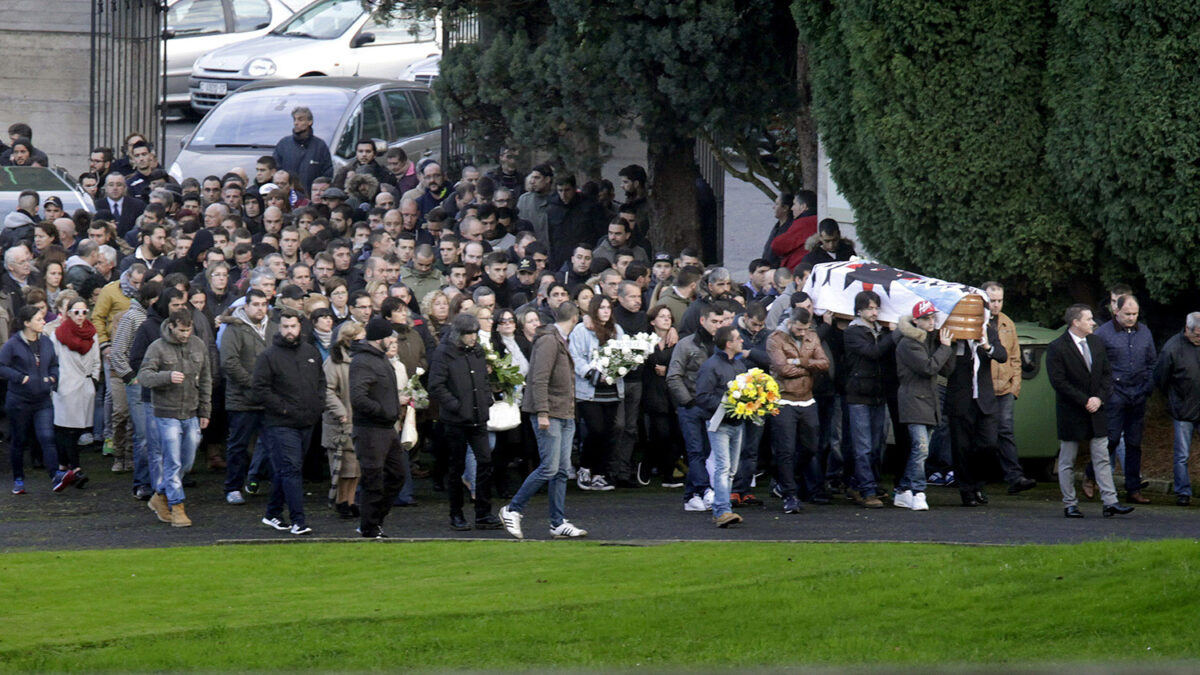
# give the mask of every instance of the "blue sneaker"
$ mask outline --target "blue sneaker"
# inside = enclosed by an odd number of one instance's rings
[[[933,485],[940,486],[944,485],[944,475],[940,472],[934,472],[928,476],[927,481],[928,484]]]
[[[60,471],[62,470],[56,472],[53,482],[52,490],[57,493],[74,483],[76,476],[74,470]]]
[[[11,493],[14,495],[19,495],[26,494],[26,492],[23,479],[14,479],[13,485]]]

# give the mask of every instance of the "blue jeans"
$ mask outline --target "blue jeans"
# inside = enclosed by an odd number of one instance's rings
[[[925,491],[927,486],[925,468],[925,463],[929,453],[930,441],[934,427],[920,424],[908,424],[908,429],[911,441],[911,450],[905,471],[899,482],[899,491],[910,490],[915,493]]]
[[[304,458],[309,448],[313,430],[312,426],[300,429],[282,426],[264,427],[261,437],[269,438],[268,445],[273,474],[266,512],[266,518],[282,518],[283,507],[286,501],[292,523],[302,527],[306,522],[303,505],[304,495],[302,473]]]
[[[713,517],[716,518],[731,511],[730,494],[732,479],[737,471],[743,436],[743,425],[721,424],[715,432],[709,431],[707,434],[714,462],[713,485],[714,494],[713,507]]]
[[[10,399],[6,402],[5,409],[10,425],[10,434],[9,451],[14,480],[25,478],[24,469],[24,452],[36,440],[40,447],[45,468],[52,478],[58,466],[58,455],[54,439],[53,416],[53,405],[48,397],[43,404],[26,403]]]
[[[154,488],[155,484],[151,481],[151,472],[147,449],[147,433],[145,411],[146,406],[141,399],[142,389],[140,384],[125,384],[126,395],[129,409],[129,416],[133,425],[133,433],[132,448],[134,465],[133,478],[133,485],[135,489],[144,486]]]
[[[564,520],[565,493],[573,439],[575,432],[575,419],[549,418],[549,428],[544,430],[538,426],[535,418],[533,426],[540,459],[540,464],[525,480],[508,506],[509,511],[521,513],[528,502],[544,485],[548,485],[549,513],[551,527],[558,527]]]
[[[166,494],[163,482],[163,473],[164,463],[159,429],[153,411],[153,405],[147,401],[142,401],[146,434],[146,454],[151,487],[157,492]]]
[[[685,502],[693,496],[702,496],[709,487],[709,481],[705,462],[709,453],[709,443],[706,428],[709,417],[697,408],[679,407],[677,411],[681,433],[683,437],[687,456],[688,470],[685,481],[684,498]]]
[[[226,451],[227,471],[224,488],[226,492],[241,491],[248,480],[257,480],[265,477],[264,466],[270,466],[269,442],[263,432],[264,411],[228,411],[229,427]],[[248,448],[257,433],[256,449],[252,458],[249,457]]]
[[[848,404],[849,420],[852,444],[854,451],[854,475],[852,480],[853,486],[864,498],[879,495],[879,485],[880,465],[886,441],[887,404],[872,405],[862,404]]]
[[[942,423],[933,429],[930,440],[930,454],[925,465],[929,473],[938,472],[944,474],[952,470],[953,464],[949,430],[949,419],[945,412],[946,387],[942,384],[938,384],[938,406],[943,410]]]
[[[1192,496],[1188,469],[1188,463],[1190,452],[1190,446],[1195,427],[1193,423],[1173,419],[1174,439],[1173,471],[1174,479],[1174,491],[1177,496]]]
[[[163,478],[161,492],[165,493],[169,505],[173,506],[186,500],[182,485],[182,478],[192,467],[201,436],[198,418],[182,419],[155,417],[162,453]]]

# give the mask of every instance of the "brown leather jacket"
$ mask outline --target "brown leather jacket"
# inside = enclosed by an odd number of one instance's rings
[[[811,331],[804,337],[803,346],[798,345],[792,335],[787,330],[774,330],[768,337],[766,349],[771,363],[770,373],[777,381],[780,388],[781,398],[792,401],[806,401],[812,399],[813,381],[812,373],[816,371],[826,371],[829,367],[828,360],[815,331]],[[794,359],[799,359],[799,366],[788,362]]]
[[[1019,397],[1022,382],[1021,371],[1021,353],[1017,334],[1014,322],[1002,312],[998,315],[996,326],[1001,345],[1005,348],[1008,358],[1004,363],[991,361],[991,371],[995,395],[1013,394],[1015,399]]]

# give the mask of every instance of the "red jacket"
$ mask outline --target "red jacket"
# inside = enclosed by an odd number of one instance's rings
[[[816,214],[795,219],[786,231],[775,238],[771,245],[772,252],[782,260],[782,266],[792,269],[801,262],[808,251],[805,245],[808,239],[817,233],[818,225],[818,219]]]

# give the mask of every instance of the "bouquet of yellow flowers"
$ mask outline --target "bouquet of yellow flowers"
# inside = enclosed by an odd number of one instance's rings
[[[780,411],[778,403],[780,397],[778,384],[775,379],[761,369],[755,368],[739,375],[727,384],[727,391],[722,403],[726,416],[749,421],[761,426],[768,415],[778,415]]]

